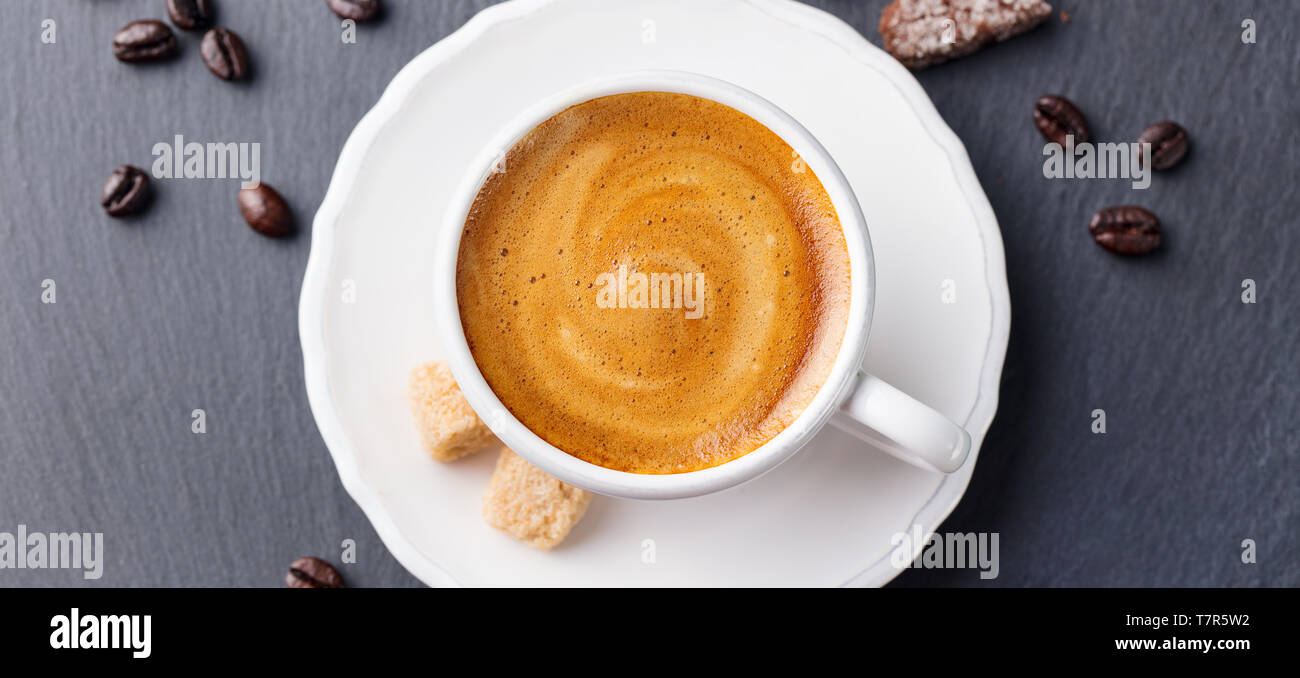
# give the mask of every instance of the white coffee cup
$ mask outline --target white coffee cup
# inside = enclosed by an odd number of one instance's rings
[[[542,470],[566,482],[601,494],[640,499],[668,499],[701,495],[729,488],[757,477],[794,455],[828,422],[911,464],[945,474],[959,469],[969,454],[970,437],[964,430],[939,413],[861,369],[872,315],[875,284],[874,262],[866,222],[848,181],[822,145],[799,123],[775,105],[748,90],[714,78],[679,71],[640,71],[588,81],[545,98],[510,122],[467,169],[466,178],[453,195],[440,227],[435,254],[435,314],[446,359],[469,404],[505,444]],[[509,413],[487,383],[472,357],[461,326],[456,289],[457,258],[465,220],[478,191],[506,151],[536,126],[570,106],[606,95],[644,91],[676,92],[713,100],[749,115],[785,140],[820,180],[838,213],[850,257],[851,295],[849,316],[840,351],[824,384],[794,422],[761,447],[719,466],[678,474],[639,474],[600,467],[568,454],[540,438]]]

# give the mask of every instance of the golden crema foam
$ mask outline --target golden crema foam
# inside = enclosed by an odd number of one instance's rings
[[[491,388],[513,415],[540,437],[573,456],[612,469],[651,474],[688,472],[721,464],[760,447],[793,422],[828,376],[843,337],[849,305],[849,258],[838,216],[817,177],[776,134],[743,113],[710,100],[674,93],[640,92],[602,97],[569,108],[536,127],[512,148],[478,193],[465,223],[456,271],[459,311],[471,353]]]

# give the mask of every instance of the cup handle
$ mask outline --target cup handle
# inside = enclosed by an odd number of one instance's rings
[[[971,441],[969,434],[946,417],[878,378],[861,371],[855,388],[831,418],[830,423],[859,439],[878,447],[902,460],[927,470],[950,473],[958,469],[964,462],[970,451]]]

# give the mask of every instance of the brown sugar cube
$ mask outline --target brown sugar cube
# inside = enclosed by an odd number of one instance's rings
[[[555,479],[532,465],[508,448],[503,447],[496,467],[492,475],[483,499],[483,516],[489,524],[540,550],[549,550],[563,541],[570,531],[584,515],[593,495],[586,491]]]
[[[972,53],[992,42],[999,42],[1034,28],[1051,14],[1053,8],[1042,0],[895,0],[883,10],[879,28],[886,49],[908,68],[919,69]]]
[[[411,373],[408,389],[408,399],[425,451],[436,460],[449,462],[478,451],[495,441],[495,436],[471,408],[455,381],[445,361],[418,365]]]

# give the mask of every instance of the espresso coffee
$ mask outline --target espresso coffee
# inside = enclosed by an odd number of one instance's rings
[[[456,273],[459,312],[469,348],[487,383],[510,412],[541,438],[570,455],[612,469],[649,474],[682,473],[719,465],[755,450],[786,428],[808,405],[829,374],[844,335],[850,302],[850,260],[839,219],[822,184],[785,141],[754,119],[718,102],[676,93],[640,92],[601,97],[566,109],[535,128],[506,153],[480,189],[464,225]]]

